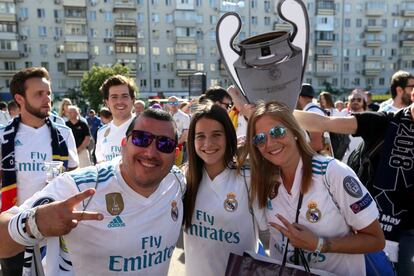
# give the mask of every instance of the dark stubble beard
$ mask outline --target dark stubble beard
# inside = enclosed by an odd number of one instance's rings
[[[26,100],[25,104],[25,108],[27,111],[27,112],[36,117],[40,119],[44,119],[50,115],[50,112],[42,112],[40,108],[36,108],[32,107]]]

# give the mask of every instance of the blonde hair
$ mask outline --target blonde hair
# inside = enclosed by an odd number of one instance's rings
[[[245,146],[243,150],[238,164],[242,164],[246,161],[248,154],[251,171],[251,197],[258,200],[259,208],[265,208],[269,196],[274,190],[276,193],[280,184],[279,180],[281,172],[280,167],[275,165],[263,157],[258,149],[252,142],[255,135],[255,126],[258,120],[264,116],[270,116],[280,121],[297,139],[296,141],[299,153],[303,163],[303,174],[301,186],[301,192],[304,194],[309,190],[312,178],[312,157],[316,154],[305,139],[304,132],[299,125],[293,115],[286,105],[274,101],[269,103],[259,102],[255,111],[249,119],[248,124],[246,142]]]
[[[72,103],[70,99],[68,98],[63,98],[62,101],[61,106],[60,104],[59,115],[61,117],[65,116],[64,111],[64,106],[68,104],[68,105],[72,105]]]

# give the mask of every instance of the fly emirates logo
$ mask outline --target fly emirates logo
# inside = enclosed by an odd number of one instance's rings
[[[142,237],[140,241],[140,255],[136,256],[109,256],[109,270],[116,272],[124,272],[139,271],[163,264],[169,265],[169,261],[173,253],[175,245],[168,246],[168,245],[162,248],[162,236],[154,236],[150,236]]]
[[[196,223],[192,224],[190,228],[186,230],[189,235],[193,235],[199,237],[222,242],[238,244],[240,241],[240,236],[239,232],[235,232],[227,231],[223,229],[218,227],[214,227],[214,216],[204,211],[200,210],[195,210]]]

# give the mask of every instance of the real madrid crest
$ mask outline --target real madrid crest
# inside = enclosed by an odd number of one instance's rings
[[[238,203],[236,199],[236,195],[233,193],[229,193],[228,192],[227,197],[224,202],[224,209],[229,212],[234,212],[238,207]]]
[[[177,221],[177,220],[179,216],[179,211],[177,206],[177,202],[174,200],[172,200],[171,203],[171,217],[173,221]]]
[[[107,137],[108,136],[110,132],[110,128],[108,127],[104,133],[104,137]]]
[[[321,218],[321,211],[317,208],[317,204],[316,201],[311,200],[308,204],[308,209],[306,213],[306,217],[309,222],[314,223],[318,222]]]
[[[124,208],[124,204],[123,199],[121,193],[110,193],[105,195],[106,204],[107,210],[110,214],[115,216],[120,214],[123,210]]]

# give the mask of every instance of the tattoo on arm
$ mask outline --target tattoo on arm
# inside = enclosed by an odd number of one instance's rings
[[[321,251],[324,253],[329,253],[331,251],[332,247],[332,243],[330,239],[325,239],[325,241]]]

